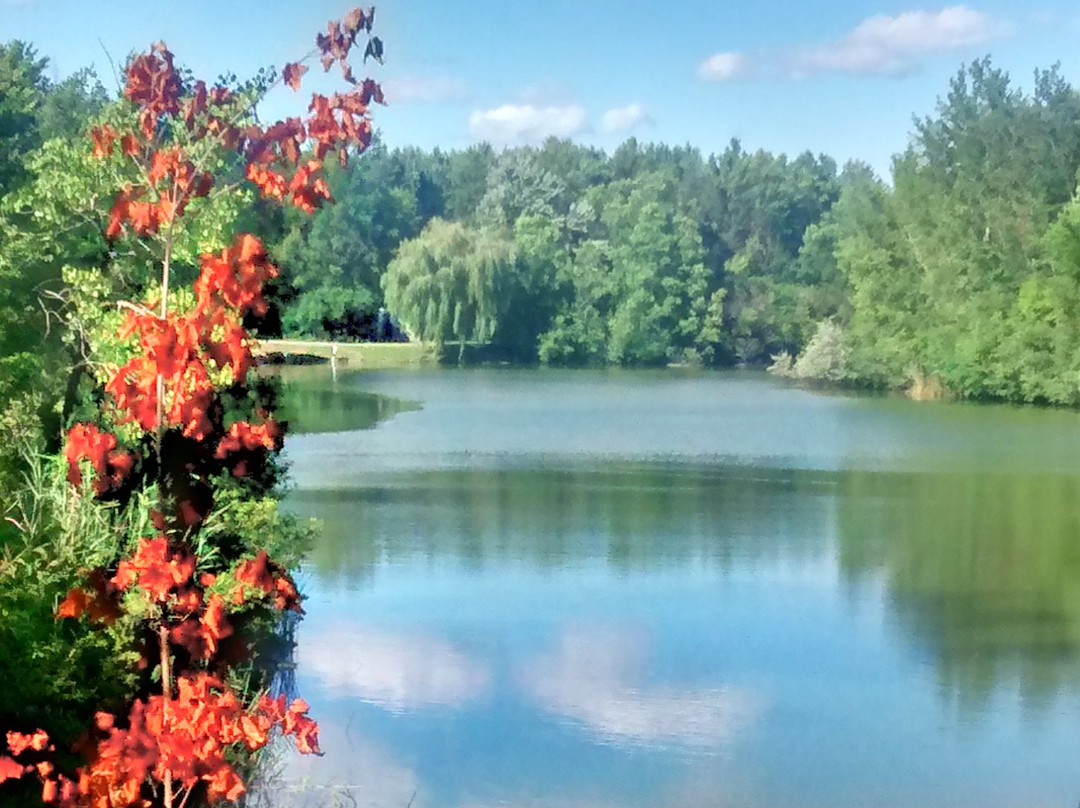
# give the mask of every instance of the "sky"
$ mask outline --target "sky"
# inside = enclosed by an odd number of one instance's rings
[[[356,65],[356,72],[382,81],[389,105],[374,111],[375,124],[389,146],[461,148],[482,140],[505,146],[541,142],[551,134],[611,150],[628,137],[698,147],[705,155],[723,150],[733,137],[747,148],[794,154],[806,151],[865,161],[886,177],[892,156],[907,145],[914,115],[930,115],[962,63],[990,54],[1021,88],[1030,89],[1034,71],[1061,62],[1064,77],[1080,86],[1080,5],[1073,0],[1046,0],[929,5],[915,0],[758,0],[749,3],[696,0],[548,0],[541,3],[515,0],[383,0],[377,5],[376,32],[385,43],[386,64]],[[284,3],[273,0],[76,0],[0,0],[0,41],[24,39],[50,60],[54,79],[91,64],[107,86],[116,87],[110,63],[161,39],[196,76],[210,78],[229,71],[244,78],[263,66],[281,66],[305,54],[328,19],[341,18],[350,6],[337,0]],[[278,87],[261,108],[266,120],[304,111],[304,95]],[[304,89],[337,89],[327,77],[319,76]]]

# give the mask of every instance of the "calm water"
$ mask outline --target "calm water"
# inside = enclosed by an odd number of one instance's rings
[[[762,375],[488,370],[379,372],[332,377],[325,369],[297,369],[288,386],[296,433],[286,444],[296,488],[287,503],[294,512],[322,517],[326,528],[302,576],[309,600],[298,640],[297,685],[322,723],[325,758],[282,760],[284,781],[306,784],[313,805],[349,795],[345,804],[425,808],[497,806],[622,807],[781,806],[1077,806],[1080,795],[1080,417],[1075,413],[822,395],[787,387]]]

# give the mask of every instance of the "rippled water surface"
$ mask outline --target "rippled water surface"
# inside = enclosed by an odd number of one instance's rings
[[[1066,412],[827,395],[788,387],[759,374],[444,370],[340,374],[307,367],[287,376],[287,404],[297,430],[286,445],[296,487],[286,502],[291,511],[322,518],[324,531],[301,577],[310,600],[298,638],[296,683],[322,724],[325,758],[282,760],[282,781],[303,785],[309,802],[426,808],[472,806],[1076,806],[1080,791],[1080,415]]]

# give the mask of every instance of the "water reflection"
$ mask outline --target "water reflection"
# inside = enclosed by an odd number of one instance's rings
[[[425,558],[473,568],[509,562],[525,562],[540,568],[561,568],[586,559],[604,558],[614,569],[647,572],[692,562],[713,566],[745,568],[772,564],[808,562],[828,551],[826,536],[805,526],[829,523],[837,477],[823,472],[790,473],[784,470],[627,464],[596,468],[488,471],[471,470],[371,476],[349,489],[301,489],[291,494],[288,505],[294,512],[323,519],[323,536],[309,559],[322,577],[361,581],[381,565]]]
[[[641,633],[630,633],[609,627],[571,627],[563,631],[555,648],[529,663],[519,675],[523,686],[544,710],[582,723],[606,742],[654,745],[672,743],[708,748],[721,745],[749,724],[761,707],[761,699],[750,692],[736,688],[650,685],[641,682],[647,655],[647,637]]]
[[[288,743],[277,743],[271,749],[272,760],[246,805],[252,808],[324,808],[330,806],[373,806],[403,808],[411,804],[416,808],[422,808],[424,802],[416,799],[422,785],[417,773],[395,756],[375,739],[367,736],[354,713],[342,712],[324,714],[319,717],[322,757],[301,755]]]
[[[277,415],[288,422],[290,435],[343,432],[353,430],[367,430],[401,413],[419,410],[420,403],[364,391],[347,381],[330,376],[324,368],[316,366],[284,366],[262,370],[281,379],[283,388],[282,405]]]
[[[891,629],[915,654],[933,659],[943,694],[967,711],[986,704],[999,686],[1017,687],[1028,708],[1038,711],[1061,692],[1080,692],[1080,479],[1070,475],[844,472],[628,464],[604,470],[489,471],[469,470],[388,476],[355,490],[300,490],[290,500],[290,508],[325,520],[324,536],[309,560],[322,579],[358,586],[383,566],[418,563],[449,564],[462,570],[525,564],[538,570],[574,568],[600,559],[612,571],[640,574],[708,567],[739,576],[795,570],[797,574],[829,578],[833,556],[848,586],[885,582]]]
[[[327,726],[330,780],[349,784],[350,756],[363,754],[385,763],[393,784],[368,767],[371,787],[356,793],[365,805],[434,806],[961,806],[1076,805],[1074,742],[1080,711],[1080,458],[1073,414],[957,407],[918,408],[905,402],[819,398],[739,375],[730,385],[720,379],[613,376],[521,374],[373,375],[369,390],[388,400],[420,400],[424,408],[364,432],[304,437],[289,445],[301,486],[289,496],[289,509],[323,519],[326,530],[307,567],[310,612],[300,636],[299,685]]]
[[[847,475],[839,510],[840,564],[855,579],[879,569],[888,583],[889,601],[900,635],[935,661],[942,692],[968,712],[988,705],[998,687],[1016,688],[1029,710],[1041,710],[1063,691],[1077,692],[1080,674],[1080,479],[1074,475],[987,473],[976,475]]]
[[[351,697],[397,712],[436,707],[460,706],[483,692],[490,684],[490,673],[483,664],[471,659],[451,644],[439,638],[421,634],[403,635],[365,628],[362,624],[320,624],[316,630],[306,635],[298,660],[306,675],[313,677],[335,698]]]

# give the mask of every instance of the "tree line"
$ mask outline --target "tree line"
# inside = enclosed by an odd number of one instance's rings
[[[800,378],[980,399],[1080,405],[1080,210],[1076,189],[1080,155],[1080,95],[1055,68],[1037,71],[1030,89],[1020,88],[987,57],[961,67],[930,115],[915,119],[908,146],[893,159],[889,178],[878,177],[866,164],[806,153],[794,157],[746,148],[737,140],[708,157],[694,147],[626,141],[611,153],[565,140],[499,151],[484,143],[453,151],[375,146],[344,169],[330,163],[325,170],[336,203],[310,217],[270,209],[253,200],[241,214],[268,245],[282,272],[260,334],[343,339],[416,338],[440,345],[445,354],[567,366],[692,364],[711,367],[760,366]],[[37,145],[59,135],[43,111],[67,90],[74,121],[110,101],[84,75],[57,87],[36,84],[40,98],[32,127],[1,116],[0,182],[43,182],[58,165],[43,162]],[[0,300],[0,343],[32,333],[25,323],[41,314],[28,291],[63,273],[42,258],[12,260],[16,247],[0,246],[0,270],[23,298]],[[1,226],[32,233],[26,214],[39,202],[23,192],[19,209],[7,202]],[[25,45],[8,45],[5,60]]]
[[[862,162],[839,166],[827,156],[804,153],[792,159],[732,142],[722,152],[705,157],[698,149],[627,141],[611,154],[563,140],[499,152],[484,144],[457,151],[376,148],[350,171],[333,173],[331,184],[341,204],[308,223],[283,222],[276,250],[286,274],[280,297],[283,327],[292,334],[371,337],[379,308],[386,307],[412,336],[452,347],[476,342],[501,359],[566,365],[698,363],[710,366],[767,365],[794,376],[977,398],[1074,405],[1080,402],[1080,208],[1075,197],[1080,155],[1080,96],[1055,68],[1037,72],[1032,89],[1023,91],[986,57],[960,69],[930,116],[915,119],[911,140],[883,180]]]

